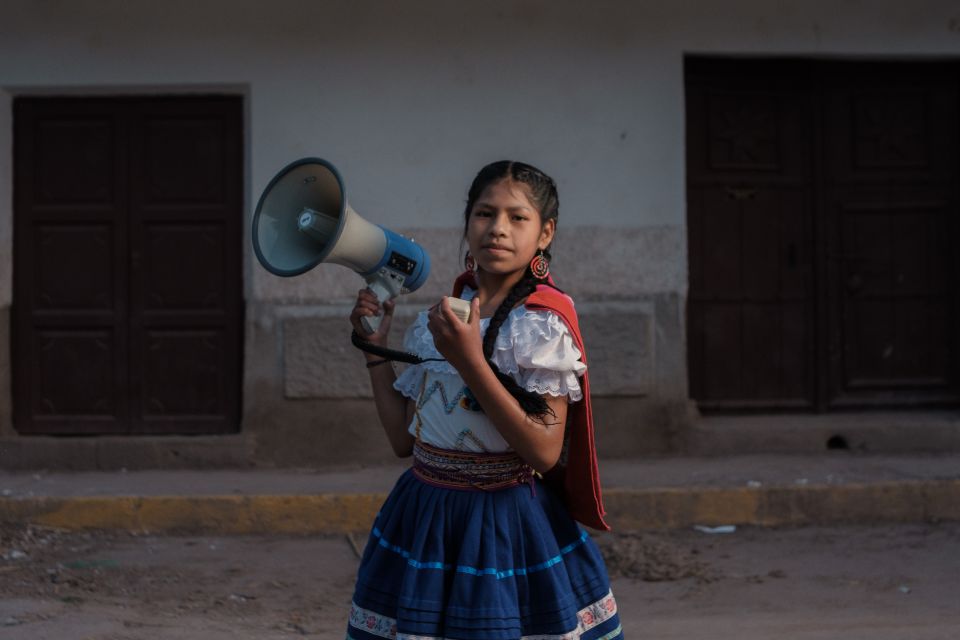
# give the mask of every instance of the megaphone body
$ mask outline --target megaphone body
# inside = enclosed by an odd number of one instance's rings
[[[349,268],[359,274],[382,303],[402,293],[412,292],[424,284],[430,272],[430,257],[420,245],[384,227],[368,222],[348,205],[343,181],[338,171],[330,162],[317,158],[304,158],[288,165],[273,178],[261,195],[254,214],[252,239],[256,256],[265,269],[279,276],[290,277],[304,273],[321,263],[338,264]],[[363,327],[372,333],[378,328],[381,316],[362,318]]]

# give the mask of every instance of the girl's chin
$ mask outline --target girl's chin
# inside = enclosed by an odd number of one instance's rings
[[[494,277],[506,277],[524,270],[521,268],[512,268],[506,265],[486,265],[488,266],[481,265],[481,273]]]
[[[490,253],[484,252],[478,259],[480,266],[490,270],[509,271],[513,265],[514,260],[509,255],[502,253]]]

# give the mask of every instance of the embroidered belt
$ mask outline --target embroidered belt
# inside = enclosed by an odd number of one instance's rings
[[[528,484],[534,490],[535,471],[514,452],[500,453],[475,453],[438,448],[416,440],[413,452],[413,472],[420,480],[435,486],[453,489],[479,491],[494,491],[508,488],[522,484]]]

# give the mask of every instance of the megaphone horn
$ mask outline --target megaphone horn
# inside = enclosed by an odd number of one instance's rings
[[[257,260],[269,271],[278,276],[289,277],[301,274],[324,262],[344,265],[359,274],[381,302],[418,289],[428,278],[430,267],[430,257],[420,245],[384,227],[368,222],[348,205],[343,180],[333,164],[318,158],[304,158],[287,165],[268,184],[258,202],[253,219],[252,239]],[[361,318],[366,331],[373,332],[379,327],[381,316]]]

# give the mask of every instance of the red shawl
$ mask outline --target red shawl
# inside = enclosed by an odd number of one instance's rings
[[[588,372],[580,379],[584,398],[568,408],[566,431],[568,439],[566,459],[545,474],[545,481],[561,491],[570,514],[579,522],[599,530],[610,530],[604,519],[605,511],[603,505],[595,446]],[[547,310],[556,313],[568,327],[581,354],[582,363],[587,364],[585,351],[572,298],[550,286],[540,285],[527,299],[525,305],[528,309]],[[465,272],[454,283],[453,295],[459,298],[464,286],[477,287],[473,273]]]

